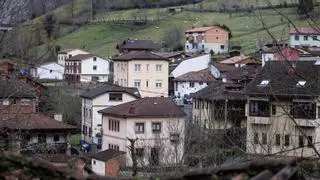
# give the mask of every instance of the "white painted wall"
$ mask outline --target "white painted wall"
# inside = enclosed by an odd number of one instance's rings
[[[274,53],[262,53],[261,56],[262,62],[262,66],[264,66],[267,61],[271,61],[274,60]]]
[[[38,133],[41,134],[45,134],[46,136],[46,143],[49,144],[62,143],[66,143],[68,142],[67,133],[67,132],[65,133]],[[30,141],[28,142],[28,146],[29,145],[33,144],[38,143],[38,135],[36,132],[35,134],[31,134]],[[59,135],[59,141],[54,141],[54,135]]]
[[[88,82],[92,81],[92,77],[94,76],[99,77],[99,82],[104,82],[108,81],[108,77],[110,73],[109,68],[109,60],[106,60],[99,57],[96,57],[96,59],[94,62],[94,57],[92,57],[81,61],[81,74],[80,81],[83,82]],[[93,68],[95,65],[97,68],[95,71]]]
[[[320,40],[320,35],[317,35],[317,40],[313,40],[313,35],[308,36],[308,40],[304,40],[304,36],[306,35],[298,35],[299,36],[299,40],[295,40],[295,37],[296,35],[290,35],[290,43],[291,47],[300,46],[307,46],[311,47],[313,46],[320,47],[320,43],[319,38]]]
[[[62,80],[63,78],[64,70],[64,66],[57,64],[59,63],[51,62],[53,63],[48,63],[41,65],[38,67],[36,69],[33,75],[35,77],[41,79],[53,79]]]
[[[122,99],[122,101],[109,101],[109,94],[111,93],[105,93],[101,95],[91,100],[91,99],[82,98],[82,125],[86,125],[89,129],[90,126],[92,129],[92,137],[95,137],[96,134],[101,132],[102,124],[102,116],[98,111],[117,105],[128,102],[136,100],[137,98],[131,95],[126,93],[121,93],[123,94]],[[83,116],[84,112],[84,107],[89,108],[87,109],[92,109],[92,116],[90,117],[85,117]],[[82,134],[83,139],[91,143],[93,139],[88,136],[84,138],[84,134]]]
[[[206,55],[199,56],[192,58],[186,60],[180,63],[171,73],[171,74],[173,77],[177,77],[186,73],[193,71],[198,71],[209,67],[209,63],[211,60],[210,54],[204,54]]]
[[[91,160],[92,170],[93,172],[98,175],[105,176],[105,162],[95,159],[93,159]]]
[[[128,118],[126,119],[114,117],[103,116],[103,133],[104,131],[102,149],[104,150],[108,149],[108,144],[113,144],[118,145],[120,150],[127,152],[127,165],[131,166],[132,162],[130,153],[127,147],[129,145],[129,141],[125,138],[140,138],[136,143],[136,148],[144,148],[145,150],[143,159],[138,159],[138,163],[141,165],[148,165],[149,163],[150,151],[152,147],[160,147],[160,164],[165,165],[174,164],[176,160],[181,161],[183,156],[184,150],[184,131],[185,123],[184,118]],[[109,119],[120,120],[120,132],[109,131],[108,123]],[[177,154],[175,150],[175,145],[172,144],[169,139],[171,133],[178,133],[180,136],[179,142],[176,147],[177,147]],[[161,122],[162,126],[161,133],[155,135],[152,131],[152,122]],[[135,123],[145,123],[144,132],[143,134],[135,134]]]
[[[194,93],[208,86],[209,85],[205,82],[204,81],[201,85],[200,82],[194,82],[194,87],[190,87],[190,82],[183,82],[175,81],[174,84],[174,95],[178,97],[179,96],[183,98],[185,94],[186,95],[190,95],[190,93]]]

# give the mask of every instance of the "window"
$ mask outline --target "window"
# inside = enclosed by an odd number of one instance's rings
[[[254,133],[254,144],[259,144],[259,138],[258,133]]]
[[[265,101],[250,101],[249,108],[249,115],[252,116],[257,116],[268,117],[270,116],[269,107],[269,102]]]
[[[296,102],[294,103],[293,104],[293,116],[294,118],[307,119],[316,119],[316,105],[315,103],[301,102]]]
[[[189,85],[192,89],[194,86],[194,82],[190,82]]]
[[[53,137],[54,142],[60,141],[59,140],[59,135],[57,134],[56,133]]]
[[[146,86],[148,89],[149,85],[149,80],[146,80]]]
[[[219,39],[217,36],[216,39]]]
[[[320,118],[320,106],[318,106],[318,118]]]
[[[299,36],[297,35],[295,35],[295,40],[299,41],[297,40],[299,40]]]
[[[39,134],[38,137],[38,143],[46,143],[46,135],[44,134]]]
[[[140,88],[141,84],[141,80],[134,80],[134,87],[139,88]]]
[[[140,72],[141,70],[141,64],[135,64],[135,72]]]
[[[93,67],[93,70],[97,70],[97,66],[95,64]]]
[[[141,134],[144,133],[144,123],[136,123],[135,126],[135,131],[137,134]]]
[[[156,86],[157,88],[161,88],[162,86],[162,80],[156,80]]]
[[[147,64],[146,67],[146,71],[149,72],[149,64]]]
[[[119,132],[120,130],[120,121],[119,120],[109,119],[108,126],[109,124],[109,129],[110,131]]]
[[[123,94],[121,93],[110,93],[109,96],[109,101],[122,101]]]
[[[89,127],[89,137],[93,136],[92,135],[92,129],[93,128]]]
[[[276,146],[280,146],[280,141],[281,137],[280,139],[280,134],[276,134],[276,140],[275,144]]]
[[[161,64],[157,64],[156,66],[156,70],[157,72],[161,72],[162,70],[162,65]]]
[[[223,49],[226,47],[224,45],[220,45],[220,49],[224,50]]]
[[[266,133],[262,133],[262,144],[267,144],[267,134]]]
[[[285,141],[284,145],[287,146],[291,145],[290,144],[290,135],[285,135]]]
[[[29,99],[21,99],[20,102],[21,105],[24,106],[31,105],[32,103],[33,102]]]
[[[304,139],[302,135],[300,135],[299,138],[299,147],[303,147],[304,145]]]
[[[96,163],[96,161],[94,159],[93,162],[94,166]]]
[[[98,59],[95,57],[93,57],[93,61],[96,61]]]
[[[137,148],[135,149],[136,153],[136,155],[139,159],[140,158],[144,157],[144,148]]]
[[[304,37],[304,40],[308,40],[308,36],[306,34]]]
[[[108,144],[109,149],[119,150],[119,145],[113,144]]]
[[[179,136],[180,138],[179,134],[174,134],[176,133],[170,135],[170,141],[171,143],[175,143],[179,142]]]
[[[276,115],[276,105],[272,105],[271,108],[272,106],[272,115]]]
[[[155,133],[161,133],[161,123],[159,122],[153,122],[152,125],[152,132]]]
[[[308,147],[311,148],[312,146],[313,140],[312,142],[313,138],[312,136],[308,136]]]
[[[10,105],[10,103],[8,99],[4,100],[2,102],[3,105]]]
[[[50,70],[50,73],[54,72],[52,71],[54,70]]]
[[[313,38],[312,36],[313,40],[317,40],[317,36],[313,36]]]

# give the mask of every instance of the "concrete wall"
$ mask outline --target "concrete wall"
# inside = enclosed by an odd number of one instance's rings
[[[121,84],[126,87],[134,87],[134,83],[136,80],[140,80],[140,84],[139,91],[142,97],[158,97],[162,96],[167,97],[168,95],[168,73],[169,75],[168,68],[168,62],[163,60],[164,61],[158,60],[133,60],[128,62],[125,69],[121,69],[121,64],[124,62],[119,62],[115,61],[114,66],[115,64],[114,81],[116,83]],[[140,72],[135,72],[135,64],[140,64]],[[158,64],[162,65],[162,70],[158,72],[156,68],[157,63]],[[162,86],[160,87],[156,87],[156,82],[161,80]],[[148,87],[146,86],[148,81]],[[120,69],[119,71],[118,66]],[[120,63],[120,66],[118,64]]]
[[[202,83],[202,84],[199,82],[194,82],[194,87],[190,87],[190,82],[183,82],[175,81],[174,84],[174,95],[178,97],[179,96],[183,98],[185,94],[186,95],[190,95],[190,93],[194,93],[206,87],[207,87],[208,84],[205,82]]]
[[[101,58],[100,57],[96,57],[96,61],[93,60],[93,57],[81,61],[81,76],[80,81],[83,82],[89,82],[93,80],[90,78],[94,77],[92,76],[99,77],[99,82],[104,82],[108,81],[108,77],[110,73],[109,70],[109,61]],[[96,70],[93,69],[93,66],[96,66]]]
[[[104,134],[103,139],[103,150],[108,149],[108,145],[111,144],[118,145],[120,150],[127,152],[127,165],[131,165],[132,163],[130,152],[127,147],[130,145],[127,138],[136,138],[140,139],[136,143],[136,148],[144,148],[145,150],[143,158],[139,158],[138,162],[141,165],[149,165],[150,152],[151,148],[155,147],[159,147],[160,151],[160,164],[165,165],[174,164],[176,160],[181,161],[184,151],[183,143],[184,135],[184,123],[185,123],[183,118],[130,118],[126,119],[106,116],[103,116],[103,130]],[[120,121],[120,132],[109,131],[108,123],[109,119],[118,120]],[[152,131],[152,122],[161,122],[161,133],[154,134]],[[171,143],[169,138],[171,133],[178,133],[180,137],[179,138],[179,142],[176,146]],[[144,134],[137,134],[135,131],[135,123],[144,123]],[[175,146],[177,150],[175,152]]]
[[[299,36],[299,40],[295,40],[295,35],[291,34],[293,35],[290,35],[290,45],[291,47],[300,46],[307,46],[311,47],[313,46],[320,47],[320,43],[319,38],[320,40],[320,35],[317,35],[317,40],[313,40],[313,36],[315,35],[309,35],[307,40],[304,40],[304,36],[306,35],[297,35]]]
[[[56,63],[46,63],[48,64],[44,64],[36,68],[36,73],[35,71],[34,77],[36,77],[40,79],[55,79],[62,80],[63,78],[64,70],[64,66],[60,65]]]
[[[91,160],[92,170],[93,172],[98,175],[104,176],[106,175],[105,172],[105,162],[95,159],[93,159]]]
[[[290,110],[290,105],[292,105],[292,102],[287,102],[283,101],[279,103],[275,102],[271,102],[271,104],[276,105],[276,114],[274,115],[271,113],[270,117],[255,117],[249,115],[249,106],[247,103],[246,109],[246,113],[248,117],[247,130],[247,152],[254,154],[267,154],[278,153],[278,155],[295,156],[299,156],[308,157],[315,156],[314,150],[307,146],[307,139],[304,138],[304,147],[299,147],[299,136],[302,135],[291,118],[287,114]],[[319,131],[319,118],[317,115],[317,119],[313,120],[307,120],[295,119],[296,123],[301,123],[302,121],[313,122],[313,125],[309,124],[308,125],[300,126],[301,128],[307,136],[312,136],[313,143],[318,142],[320,138]],[[262,133],[267,134],[267,143],[265,144],[262,143]],[[285,135],[289,135],[290,139],[289,146],[285,146]],[[258,133],[259,138],[259,142],[257,145],[254,141],[254,134]],[[276,145],[276,134],[280,135],[280,145]],[[320,148],[319,144],[315,144],[318,151]],[[317,103],[317,107],[319,107],[320,103]],[[315,113],[318,115],[318,112]]]

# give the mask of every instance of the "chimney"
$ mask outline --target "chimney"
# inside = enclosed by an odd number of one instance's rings
[[[135,114],[135,109],[137,109],[133,106],[131,106],[129,110],[130,115],[131,114]]]
[[[63,116],[62,114],[53,114],[53,118],[58,121],[62,122]]]

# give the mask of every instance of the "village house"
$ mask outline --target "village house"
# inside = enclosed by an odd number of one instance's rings
[[[103,121],[102,125],[103,129],[103,150],[108,149],[112,149],[124,151],[126,152],[126,164],[130,166],[132,165],[132,160],[130,151],[127,147],[131,145],[128,138],[136,140],[135,144],[138,166],[167,166],[181,163],[184,152],[184,142],[185,114],[170,98],[162,97],[146,97],[141,99],[126,103],[99,111],[103,117]]]
[[[131,88],[123,87],[113,84],[106,83],[98,87],[85,92],[81,95],[82,101],[82,122],[81,120],[82,128],[82,138],[86,143],[98,145],[98,149],[101,149],[102,137],[101,131],[102,125],[102,116],[97,112],[103,109],[107,108],[124,103],[130,102],[140,98],[140,94],[137,88]]]
[[[162,46],[159,45],[152,42],[154,41],[150,40],[133,40],[127,39],[129,40],[123,40],[119,42],[118,43],[116,47],[116,48],[120,54],[126,53],[132,51],[150,51],[158,49]]]
[[[196,52],[203,51],[207,53],[211,51],[215,54],[220,53],[224,53],[228,52],[229,46],[229,32],[219,27],[215,26],[213,27],[202,27],[190,29],[186,31],[185,32],[186,38],[185,47],[185,51],[188,52]]]
[[[196,92],[208,86],[209,83],[215,80],[215,78],[211,73],[210,69],[208,68],[207,68],[202,70],[189,72],[185,74],[179,76],[174,79],[174,86],[175,88],[174,93],[175,97],[182,98],[189,98],[191,94]]]
[[[307,27],[298,27],[296,28],[292,28],[290,31],[290,46],[296,48],[302,47],[307,49],[310,47],[320,47],[320,40],[319,42],[320,36],[320,32],[317,28]]]
[[[174,63],[170,63],[169,72],[169,95],[172,96],[176,94],[174,94],[175,92],[174,79],[180,76],[189,72],[195,71],[199,71],[203,69],[210,67],[209,66],[210,60],[211,62],[210,54],[203,54],[199,55],[190,57],[177,61]]]
[[[94,55],[88,54],[77,54],[79,55],[72,56],[72,57],[65,60],[65,80],[69,83],[79,83],[100,82],[106,82],[109,80],[110,72],[110,64],[109,60],[104,59]]]
[[[47,62],[37,66],[31,70],[31,73],[34,78],[43,79],[61,80],[63,79],[64,75],[64,66],[61,65],[56,62]]]
[[[77,129],[73,126],[71,126],[64,123],[43,115],[37,112],[38,102],[38,98],[36,93],[32,87],[20,81],[14,80],[4,80],[0,82],[0,98],[1,102],[0,109],[1,113],[0,120],[0,143],[3,148],[14,152],[29,151],[41,153],[47,153],[51,152],[60,153],[65,153],[67,148],[68,136],[71,132],[71,131]]]
[[[320,65],[319,61],[293,61],[287,62],[271,61],[266,63],[261,72],[250,83],[247,88],[247,93],[248,97],[246,106],[247,126],[247,143],[246,147],[247,153],[264,155],[269,154],[276,154],[282,156],[317,157],[313,148],[313,143],[318,151],[320,148],[318,143],[319,139],[319,131],[320,105],[318,101],[320,89],[319,86]]]
[[[124,87],[134,87],[138,88],[140,93],[142,97],[153,97],[168,96],[168,76],[169,60],[161,56],[159,56],[149,51],[132,51],[113,58],[114,66],[114,83]]]
[[[9,60],[3,59],[1,60],[0,61],[0,75],[3,77],[0,79],[10,78],[10,76],[12,77],[19,74],[19,70],[16,65],[16,64]]]
[[[102,151],[93,155],[92,156],[91,165],[93,173],[103,176],[111,176],[116,177],[114,176],[119,176],[120,167],[125,165],[126,161],[126,152],[112,149],[109,149]]]
[[[66,50],[59,51],[58,54],[57,61],[59,65],[65,66],[65,60],[72,57],[77,55],[80,54],[89,54],[88,52],[78,49],[64,49]]]

